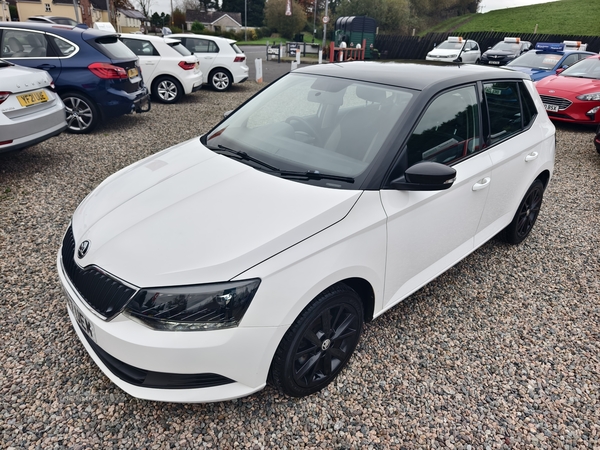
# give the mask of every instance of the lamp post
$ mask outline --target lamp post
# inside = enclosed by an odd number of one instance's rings
[[[323,37],[323,49],[325,48],[326,44],[326,38],[327,24],[328,20],[324,20]],[[328,19],[328,0],[325,0],[325,9],[324,18],[327,17]]]
[[[244,24],[245,32],[245,39],[243,40],[247,41],[247,0],[245,0],[245,26]]]

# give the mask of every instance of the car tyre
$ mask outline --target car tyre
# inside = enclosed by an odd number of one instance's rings
[[[211,72],[209,76],[210,84],[213,89],[217,91],[225,91],[230,88],[232,82],[232,78],[228,71],[221,69],[216,69]]]
[[[519,244],[529,235],[537,219],[542,204],[544,189],[544,184],[539,180],[535,180],[526,193],[511,223],[504,229],[504,240],[511,244]]]
[[[183,87],[176,79],[168,76],[162,76],[157,78],[152,85],[152,95],[158,102],[168,104],[177,103],[183,94]]]
[[[66,119],[68,126],[67,131],[74,134],[86,134],[91,132],[97,125],[100,119],[98,110],[94,102],[84,95],[76,92],[67,92],[60,95],[61,99],[65,105]]]
[[[320,294],[298,317],[285,334],[275,354],[271,367],[270,379],[274,386],[285,394],[294,397],[302,397],[319,391],[331,382],[348,362],[359,341],[364,321],[363,305],[357,293],[342,283],[338,283]]]

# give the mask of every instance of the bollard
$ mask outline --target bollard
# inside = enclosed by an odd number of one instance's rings
[[[293,71],[297,69],[298,65],[299,64],[295,61],[292,61],[291,64],[291,71]]]
[[[262,83],[263,81],[262,61],[261,57],[254,60],[256,61],[255,62],[256,82],[258,83]]]

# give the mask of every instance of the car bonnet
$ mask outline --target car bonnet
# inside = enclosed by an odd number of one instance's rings
[[[195,139],[166,150],[126,168],[108,178],[83,201],[73,216],[73,231],[77,247],[85,240],[91,242],[87,254],[76,262],[81,266],[95,265],[130,283],[140,287],[193,284],[228,280],[255,265],[343,219],[360,196],[361,191],[324,188],[280,178],[260,171],[227,157],[208,150]]]

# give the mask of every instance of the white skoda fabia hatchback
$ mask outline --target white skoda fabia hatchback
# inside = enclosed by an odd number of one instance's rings
[[[356,63],[313,66],[294,71],[257,94],[203,136],[175,146],[124,169],[105,180],[77,207],[58,255],[58,272],[67,296],[68,312],[78,336],[97,365],[114,383],[133,396],[154,400],[184,402],[218,401],[248,395],[263,388],[268,381],[290,396],[311,395],[331,382],[352,356],[364,323],[382,314],[499,233],[514,245],[527,238],[537,218],[554,165],[555,131],[529,78],[518,72],[487,67]]]

